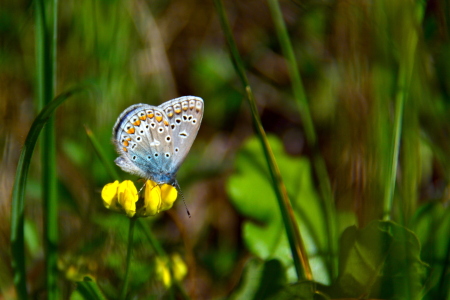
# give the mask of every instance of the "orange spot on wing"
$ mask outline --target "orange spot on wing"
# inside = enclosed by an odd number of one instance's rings
[[[150,118],[150,119],[154,117],[154,113],[150,113],[146,115]]]
[[[126,132],[129,134],[134,134],[135,130],[134,127],[132,127]]]
[[[127,147],[129,144],[129,143],[126,139],[123,143],[123,145]]]
[[[136,126],[139,126],[140,124],[140,120],[139,119],[137,120],[133,123],[132,124]]]
[[[161,122],[162,118],[162,116],[157,116],[155,117],[157,121],[157,122]]]
[[[142,115],[144,116],[140,116],[139,118],[144,121],[146,119],[146,115]]]
[[[123,147],[123,151],[126,152],[128,152],[127,148]]]
[[[167,120],[164,120],[164,125],[168,126],[169,124]]]
[[[176,109],[175,110],[175,111],[178,115],[181,111],[181,109],[180,108]]]

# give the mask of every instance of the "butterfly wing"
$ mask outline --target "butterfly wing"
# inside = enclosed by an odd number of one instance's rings
[[[195,96],[184,96],[166,102],[160,105],[159,108],[164,111],[169,121],[173,142],[173,155],[170,168],[173,174],[175,174],[187,155],[197,135],[203,117],[204,105],[203,99]]]
[[[116,164],[125,171],[146,178],[154,180],[156,182],[168,182],[172,180],[171,169],[172,164],[171,161],[174,150],[170,125],[167,117],[163,110],[158,107],[145,104],[136,104],[126,109],[119,117],[113,129],[114,144],[120,157],[115,160]]]

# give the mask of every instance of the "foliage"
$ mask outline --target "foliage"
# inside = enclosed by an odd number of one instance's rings
[[[450,100],[450,18],[448,1],[360,1],[356,0],[254,1],[157,1],[133,0],[2,1],[0,12],[0,243],[0,299],[115,299],[119,297],[131,299],[440,299],[450,300],[450,201],[449,193],[450,167]],[[111,141],[111,129],[120,111],[134,103],[158,104],[181,95],[197,95],[205,100],[205,113],[199,134],[177,178],[192,219],[187,216],[185,207],[177,200],[170,210],[130,222],[125,215],[111,213],[102,205],[101,190],[107,182],[130,180],[141,185],[140,180],[123,173],[112,163],[117,156]],[[89,86],[90,94],[78,92],[81,86]]]

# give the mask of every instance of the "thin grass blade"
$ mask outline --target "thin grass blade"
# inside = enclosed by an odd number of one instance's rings
[[[36,118],[33,123],[28,134],[21,152],[16,172],[12,195],[11,224],[11,244],[12,264],[14,275],[14,283],[16,287],[17,293],[19,299],[27,299],[25,256],[24,233],[24,197],[26,186],[28,173],[32,156],[37,140],[42,129],[52,115],[55,109],[71,96],[83,90],[82,88],[76,88],[61,95],[44,107],[40,114]]]
[[[93,148],[96,153],[100,159],[105,168],[112,179],[116,180],[120,180],[120,177],[114,166],[108,158],[95,135],[92,131],[91,129],[86,126],[85,127],[86,133]]]
[[[294,216],[293,210],[287,194],[286,188],[283,182],[280,171],[276,162],[258,113],[256,103],[246,75],[244,67],[238,51],[226,16],[222,1],[218,0],[214,0],[215,6],[220,18],[221,24],[231,53],[233,64],[244,86],[249,104],[251,109],[254,127],[260,139],[269,168],[275,191],[285,227],[291,250],[298,279],[301,280],[312,280],[312,274],[304,244],[300,234],[298,225]]]
[[[323,209],[326,215],[328,239],[328,267],[330,271],[331,279],[337,275],[337,259],[335,259],[337,252],[337,247],[336,218],[334,208],[334,201],[331,189],[330,181],[323,157],[319,154],[317,140],[317,136],[311,114],[308,101],[305,92],[292,45],[283,17],[278,0],[268,0],[269,7],[275,27],[282,51],[286,59],[290,77],[292,82],[292,86],[294,97],[298,107],[304,129],[307,142],[310,148],[314,151],[312,161],[314,169],[319,180],[319,188],[323,202]]]

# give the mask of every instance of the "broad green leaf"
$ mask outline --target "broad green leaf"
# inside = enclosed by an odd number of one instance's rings
[[[315,283],[313,282],[303,281],[305,282],[300,282],[290,285],[286,286],[273,296],[269,300],[310,300],[314,299],[315,291]]]
[[[431,202],[425,204],[418,209],[412,221],[412,224],[422,246],[422,251],[421,256],[424,261],[429,264],[431,268],[430,277],[427,281],[428,291],[427,295],[432,299],[450,299],[450,290],[448,287],[450,283],[450,274],[448,271],[448,264],[446,264],[450,259],[450,207],[446,207],[438,202]]]
[[[264,262],[257,259],[250,259],[247,263],[239,286],[230,298],[232,300],[263,299],[269,298],[282,288],[286,283],[285,270],[279,260],[271,260]]]
[[[274,258],[279,259],[285,267],[289,267],[290,279],[295,279],[292,263],[292,258],[276,198],[267,166],[259,140],[251,137],[244,145],[238,154],[236,160],[236,173],[230,177],[227,188],[234,206],[241,214],[249,218],[243,225],[243,235],[246,246],[255,255],[266,260]],[[277,138],[269,136],[269,141],[280,168],[300,229],[309,257],[315,280],[324,283],[329,281],[323,258],[318,255],[326,246],[326,223],[319,199],[313,187],[309,161],[304,158],[291,157],[284,152],[283,146]]]
[[[360,229],[353,225],[345,230],[340,240],[339,275],[337,281],[336,291],[339,297],[395,299],[415,299],[422,290],[427,267],[420,259],[420,247],[418,239],[413,232],[390,221],[373,221],[366,228]]]

